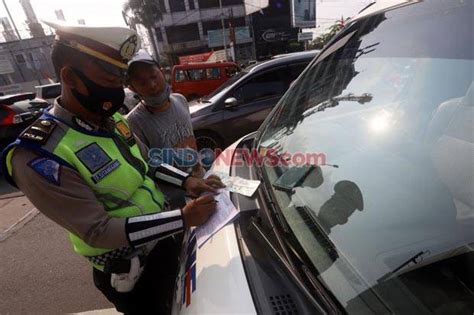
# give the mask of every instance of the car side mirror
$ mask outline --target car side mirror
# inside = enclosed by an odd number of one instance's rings
[[[224,101],[225,107],[226,108],[232,108],[234,107],[238,104],[238,100],[234,97],[230,97],[228,98]]]

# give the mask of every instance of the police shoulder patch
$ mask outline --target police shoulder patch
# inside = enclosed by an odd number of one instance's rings
[[[53,132],[56,126],[57,126],[56,122],[51,120],[40,119],[35,122],[28,128],[22,132],[19,138],[23,140],[27,140],[37,142],[41,144],[45,144]]]
[[[38,174],[44,178],[49,182],[56,185],[60,186],[60,164],[56,161],[46,158],[41,157],[33,160],[28,163],[28,166],[34,170]]]
[[[103,167],[112,161],[112,160],[102,148],[96,143],[93,143],[75,153],[78,158],[86,167],[91,173],[95,173]]]

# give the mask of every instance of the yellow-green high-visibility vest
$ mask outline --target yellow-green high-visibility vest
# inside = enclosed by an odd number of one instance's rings
[[[22,136],[5,150],[3,156],[4,167],[8,172],[7,177],[12,183],[12,158],[14,150],[18,146],[24,147],[37,153],[41,156],[53,159],[64,167],[69,167],[77,171],[93,191],[111,217],[129,217],[160,212],[164,208],[165,197],[156,187],[152,179],[146,175],[149,167],[141,155],[138,145],[136,144],[125,120],[120,114],[115,114],[113,118],[115,122],[115,134],[91,132],[77,128],[57,119],[47,113],[28,129],[32,129],[39,124],[52,126],[54,129],[45,142],[31,135],[31,141],[26,137]],[[102,270],[105,262],[109,258],[117,258],[131,253],[133,249],[129,247],[117,249],[96,248],[89,245],[76,235],[69,232],[70,239],[76,253],[87,257],[95,267]],[[64,205],[64,211],[67,211],[67,205]]]

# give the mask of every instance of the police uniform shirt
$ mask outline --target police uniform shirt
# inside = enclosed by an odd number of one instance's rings
[[[79,237],[92,247],[107,248],[118,248],[131,245],[127,237],[125,226],[127,223],[126,218],[115,218],[108,215],[102,204],[96,197],[93,191],[87,184],[78,172],[73,169],[61,166],[53,177],[49,179],[39,174],[34,168],[30,167],[30,163],[39,157],[37,154],[22,147],[17,147],[13,153],[12,162],[12,176],[17,185],[37,208],[46,216]],[[55,117],[72,124],[78,123],[73,115],[56,102],[50,112]],[[146,156],[147,148],[137,139],[142,155]],[[88,124],[81,127],[94,128],[99,128]]]

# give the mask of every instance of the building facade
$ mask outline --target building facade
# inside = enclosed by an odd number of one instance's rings
[[[34,92],[34,87],[38,85],[51,83],[56,78],[53,66],[51,60],[51,51],[54,40],[54,36],[44,36],[46,37],[26,39],[19,41],[15,41],[0,43],[0,92],[4,94],[10,94],[24,92]]]
[[[251,15],[255,38],[256,60],[264,60],[276,55],[294,52],[304,50],[304,43],[298,41],[298,34],[302,29],[293,26],[291,8],[292,1],[286,0],[269,0],[269,6]]]
[[[252,0],[221,0],[222,10],[219,0],[156,0],[163,15],[162,20],[157,21],[154,32],[160,54],[168,58],[170,63],[178,63],[179,57],[224,49],[224,43],[229,52],[232,51],[229,46],[231,40],[234,44],[232,58],[239,63],[244,63],[249,60],[262,60],[274,55],[303,50],[305,45],[297,40],[300,29],[292,25],[292,17],[291,0],[269,0],[268,7],[256,10],[253,14],[246,15],[246,6],[251,5]],[[221,17],[225,20],[223,29]]]
[[[180,56],[197,54],[215,50],[220,50],[224,48],[224,42],[230,53],[229,45],[232,38],[235,42],[234,51],[237,62],[244,62],[255,58],[252,48],[252,42],[250,17],[245,14],[244,0],[222,0],[222,11],[218,0],[157,0],[164,17],[156,25],[154,31],[160,53],[169,58],[172,63],[177,63]],[[224,21],[224,31],[222,25],[221,16]]]

